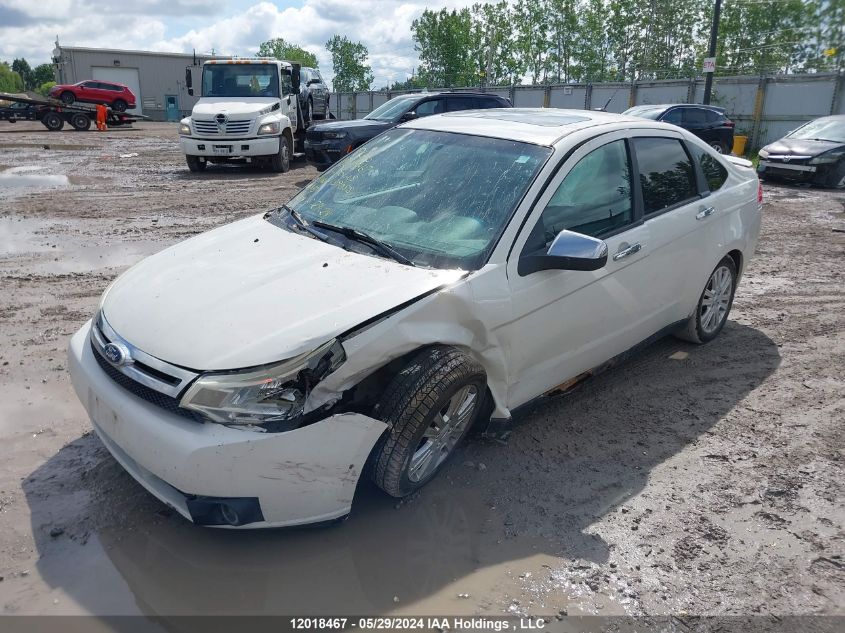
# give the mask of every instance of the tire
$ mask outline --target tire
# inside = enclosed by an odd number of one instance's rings
[[[91,123],[91,119],[86,115],[81,113],[77,113],[72,116],[70,122],[74,129],[78,131],[86,131],[90,129]]]
[[[736,288],[737,276],[737,269],[732,257],[726,256],[719,263],[710,275],[703,291],[697,303],[695,311],[683,328],[676,333],[676,337],[698,344],[708,343],[717,337],[726,323],[733,301]],[[705,302],[711,299],[707,293],[713,294],[713,287],[717,288],[724,287],[722,291],[717,293],[717,301],[708,306]],[[723,287],[729,281],[729,286]]]
[[[43,116],[42,122],[49,131],[57,131],[61,130],[64,126],[64,120],[58,113],[54,112],[48,112]]]
[[[186,155],[186,161],[190,171],[193,172],[201,172],[205,170],[208,161],[203,161],[199,159],[199,157],[191,155]]]
[[[389,429],[375,451],[371,476],[375,484],[391,496],[402,497],[414,492],[430,481],[446,462],[472,425],[481,408],[486,390],[486,375],[482,366],[457,349],[444,346],[436,346],[422,351],[391,381],[375,409],[375,417],[389,424]]]
[[[304,124],[304,129],[307,129],[311,125],[314,115],[313,101],[309,96],[306,106],[306,111],[303,116]]]
[[[127,102],[121,99],[117,99],[111,103],[111,107],[114,111],[119,112],[125,112],[128,106]]]
[[[845,160],[842,160],[832,168],[827,178],[827,186],[836,189],[845,189]]]
[[[280,147],[279,152],[270,158],[270,169],[277,173],[287,173],[290,169],[290,163],[292,152],[290,137],[286,134],[283,134],[280,138]]]
[[[60,96],[60,100],[67,105],[71,105],[76,101],[76,97],[72,92],[68,91],[63,91]]]

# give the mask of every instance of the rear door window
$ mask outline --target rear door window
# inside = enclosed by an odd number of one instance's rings
[[[685,108],[683,111],[683,122],[688,125],[701,125],[707,123],[707,111],[700,108]]]
[[[418,104],[415,109],[415,111],[418,117],[422,117],[441,113],[445,111],[444,105],[444,99],[431,99]]]
[[[447,110],[450,112],[475,109],[479,107],[477,99],[470,97],[449,97],[447,100]]]
[[[696,177],[692,162],[680,140],[662,137],[634,137],[633,142],[638,168],[638,176],[641,186],[645,215],[657,213],[697,197]]]
[[[662,118],[661,121],[677,125],[679,125],[682,123],[683,113],[682,115],[683,109],[677,108],[667,112]]]

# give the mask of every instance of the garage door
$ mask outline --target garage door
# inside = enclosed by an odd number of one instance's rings
[[[140,89],[139,71],[135,68],[105,67],[92,67],[92,78],[95,79],[126,85],[134,94],[136,98],[136,108],[127,111],[141,115],[142,97]]]

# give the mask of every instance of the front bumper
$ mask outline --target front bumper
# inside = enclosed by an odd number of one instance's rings
[[[760,176],[774,176],[792,180],[811,181],[815,179],[818,171],[817,167],[813,165],[797,164],[793,164],[781,162],[769,161],[761,159],[758,164],[757,171]]]
[[[291,526],[332,520],[349,514],[357,483],[371,450],[386,427],[385,423],[360,414],[339,414],[286,433],[262,433],[235,429],[212,423],[200,423],[178,416],[135,396],[114,382],[98,364],[89,340],[91,325],[89,321],[72,337],[69,348],[69,369],[75,390],[90,417],[95,431],[118,462],[148,491],[191,521],[204,524],[226,524],[222,521],[208,520],[208,513],[217,503],[230,502],[243,519],[226,526],[251,528]]]
[[[216,159],[239,158],[277,155],[280,148],[278,136],[270,136],[263,138],[253,138],[239,139],[223,138],[207,139],[184,136],[180,136],[180,148],[185,155],[199,156]]]
[[[349,152],[349,143],[344,143],[340,140],[332,141],[309,141],[307,138],[304,142],[305,153],[307,162],[320,169],[325,169],[329,167],[339,160]]]

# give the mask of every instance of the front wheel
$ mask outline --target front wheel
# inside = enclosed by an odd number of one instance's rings
[[[290,139],[287,134],[283,134],[280,138],[280,147],[279,152],[271,157],[270,162],[270,166],[271,170],[277,173],[284,173],[290,171],[290,161],[292,152]]]
[[[839,189],[845,189],[845,160],[842,160],[831,169],[827,181],[827,185],[832,188]]]
[[[60,100],[67,105],[70,105],[74,103],[76,99],[74,94],[69,91],[63,91],[60,96]]]
[[[207,161],[200,160],[199,156],[186,155],[186,161],[190,171],[193,172],[201,172],[205,170],[207,163]]]
[[[735,293],[737,276],[737,269],[733,259],[727,255],[719,263],[711,274],[697,304],[695,312],[691,316],[683,329],[676,333],[678,337],[691,342],[701,344],[706,343],[716,338],[724,326],[731,308]]]
[[[388,386],[375,410],[375,416],[391,426],[374,456],[372,477],[375,483],[391,496],[402,497],[414,492],[431,480],[447,461],[478,415],[486,388],[486,375],[482,366],[459,350],[449,347],[439,346],[426,349],[416,355]]]

